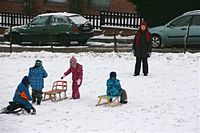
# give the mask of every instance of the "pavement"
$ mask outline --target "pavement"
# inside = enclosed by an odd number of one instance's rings
[[[114,43],[114,38],[112,37],[106,38],[108,37],[98,38],[94,37],[90,39],[90,42],[97,42],[110,43]],[[132,44],[133,42],[133,38],[129,38],[123,37],[125,38],[116,38],[116,43],[123,44]]]
[[[114,43],[114,37],[110,36],[111,37],[97,37],[99,36],[95,37],[97,36],[93,37],[88,41],[92,42],[96,42],[109,43]],[[123,44],[131,44],[133,42],[133,38],[129,38],[125,37],[121,38],[122,37],[116,39],[117,44],[118,43]],[[1,33],[0,35],[0,43],[3,43],[4,41],[3,35]]]
[[[76,52],[74,53],[83,52],[91,52],[89,51],[98,52],[110,52],[114,51],[114,47],[112,43],[114,43],[114,39],[111,35],[111,37],[94,37],[89,40],[86,46],[77,46],[77,44],[76,44],[73,46],[65,47],[67,46],[62,47],[54,46],[53,50],[49,45],[43,46],[44,45],[36,46],[28,46],[26,45],[25,47],[17,46],[11,46],[13,47],[11,50],[9,43],[10,42],[4,42],[3,36],[4,35],[0,34],[0,52],[13,52],[32,51],[42,51],[40,50],[55,52]],[[120,52],[131,52],[131,46],[133,41],[133,37],[120,37],[116,39],[117,43],[117,51]],[[183,48],[160,48],[158,49],[153,49],[153,52],[159,52],[166,53],[164,52],[180,53],[184,51]],[[200,52],[200,48],[188,48],[187,51],[193,53]]]

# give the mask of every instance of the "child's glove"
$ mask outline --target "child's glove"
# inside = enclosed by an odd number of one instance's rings
[[[62,79],[66,76],[64,75],[60,78]]]
[[[31,108],[32,110],[31,114],[34,115],[36,114],[36,109],[33,107]]]
[[[79,84],[80,86],[81,80],[81,79],[79,79],[76,81],[78,86]]]

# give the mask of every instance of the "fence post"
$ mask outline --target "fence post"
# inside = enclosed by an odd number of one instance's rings
[[[10,26],[10,53],[12,53],[12,26]]]
[[[52,35],[50,31],[49,36],[49,37],[51,48],[51,52],[53,53],[54,52],[53,49],[52,39]]]
[[[105,12],[104,11],[100,11],[100,30],[103,24],[104,26],[105,24]]]
[[[13,16],[11,14],[11,20],[10,33],[10,53],[12,53],[12,30],[13,20]]]
[[[117,49],[117,43],[116,40],[117,42],[116,37],[116,29],[114,29],[114,52],[118,52]]]
[[[184,41],[184,55],[186,53],[188,41],[188,37],[190,28],[190,22],[187,27],[186,36],[185,34]]]

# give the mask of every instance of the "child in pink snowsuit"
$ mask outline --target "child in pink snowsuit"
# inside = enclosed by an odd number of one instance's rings
[[[83,74],[82,65],[81,66],[78,62],[77,64],[77,60],[73,55],[72,58],[70,60],[70,67],[64,74],[61,78],[62,79],[69,74],[72,73],[72,81],[73,79],[72,88],[72,98],[74,99],[78,99],[80,98],[79,87],[81,86],[82,82],[82,78]]]

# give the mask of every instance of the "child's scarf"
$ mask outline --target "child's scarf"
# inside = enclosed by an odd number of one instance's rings
[[[146,36],[146,40],[147,44],[149,43],[150,39],[150,32],[147,30],[143,31],[139,30],[136,34],[136,45],[139,46],[140,42],[140,36],[141,32],[145,32]]]

